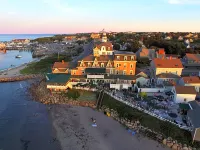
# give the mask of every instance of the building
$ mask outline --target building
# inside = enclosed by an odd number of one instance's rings
[[[194,86],[196,91],[199,92],[200,92],[200,77],[194,76],[190,76],[186,77],[182,77],[179,82],[181,84],[179,85],[190,86]]]
[[[150,60],[151,60],[155,58],[156,54],[154,49],[140,48],[136,53],[137,59],[148,58]]]
[[[180,76],[182,72],[183,66],[180,60],[181,59],[163,59],[155,58],[151,63],[151,74],[153,78],[157,77],[155,76],[163,73],[170,73]]]
[[[189,75],[195,76],[199,76],[200,64],[200,54],[194,54],[186,53],[186,55],[184,56],[182,60],[184,68],[182,75],[190,76]]]
[[[67,87],[71,88],[75,85],[79,83],[84,84],[90,83],[91,82],[96,84],[100,81],[104,82],[109,84],[110,88],[122,89],[125,88],[131,88],[137,77],[135,76],[136,64],[136,57],[134,53],[130,52],[128,52],[114,51],[111,43],[106,41],[106,37],[102,37],[102,43],[96,45],[93,50],[93,54],[85,57],[81,60],[79,60],[77,64],[64,62],[65,61],[59,62],[55,62],[52,68],[52,72],[53,76],[50,75],[52,74],[47,74],[48,81],[49,85],[46,87],[52,89],[56,88],[58,91],[59,87],[60,86],[54,86],[54,84],[51,80],[55,81],[59,79],[56,76],[56,74],[61,76],[62,74],[66,74],[70,76],[69,81],[63,80],[61,87],[61,89],[67,89]]]
[[[91,36],[92,39],[100,39],[100,34],[98,33],[92,33]]]
[[[26,44],[30,43],[30,40],[28,39],[13,39],[12,42],[16,44]]]
[[[64,40],[67,41],[71,41],[76,40],[76,36],[74,35],[67,35],[69,36],[65,36]]]
[[[194,101],[196,98],[197,93],[194,87],[195,86],[175,86],[172,90],[172,91],[174,94],[174,101],[177,103],[184,103],[192,101]]]
[[[6,45],[4,43],[0,43],[0,50],[5,50],[6,49]]]
[[[192,101],[190,102],[189,103],[191,108],[193,108],[189,110],[187,114],[187,119],[188,125],[189,123],[192,127],[192,132],[191,132],[193,139],[193,141],[200,141],[200,121],[199,117],[200,111],[200,104],[196,101]]]
[[[162,58],[162,59],[166,58],[165,49],[161,48],[157,50],[159,51],[156,52],[156,58]]]

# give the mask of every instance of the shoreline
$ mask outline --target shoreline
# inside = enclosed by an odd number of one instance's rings
[[[21,70],[27,67],[29,64],[40,61],[42,59],[46,57],[41,57],[43,58],[36,59],[31,61],[27,63],[24,63],[18,66],[12,68],[8,68],[0,71],[0,78],[9,78],[16,77],[22,75],[20,72],[20,70]]]

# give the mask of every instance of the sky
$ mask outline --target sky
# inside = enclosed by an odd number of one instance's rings
[[[200,32],[200,0],[0,0],[0,34],[52,34],[59,33],[57,34],[87,32],[98,32],[105,28],[106,31],[121,32],[131,31],[136,32]]]

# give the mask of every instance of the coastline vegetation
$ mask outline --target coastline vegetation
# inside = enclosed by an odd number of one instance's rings
[[[70,61],[71,61],[71,60],[70,56],[63,55],[59,55],[59,56],[58,58],[57,54],[53,54],[55,55],[52,55],[43,59],[42,59],[38,62],[34,62],[29,64],[28,66],[27,64],[27,67],[21,70],[20,71],[21,74],[44,74],[50,71],[51,70],[51,66],[52,66],[54,62],[63,60],[67,62]]]
[[[162,121],[156,118],[144,113],[129,106],[118,101],[106,94],[104,94],[102,105],[103,105],[118,112],[119,116],[119,117],[124,118],[131,120],[139,120],[142,126],[148,127],[150,129],[156,132],[160,133],[165,137],[171,137],[179,142],[194,146],[195,147],[200,147],[200,143],[195,142],[193,144],[192,142],[192,137],[190,132],[179,128],[166,121]]]

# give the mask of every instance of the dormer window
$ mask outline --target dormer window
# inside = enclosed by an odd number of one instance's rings
[[[110,47],[108,47],[108,50],[110,50]]]
[[[131,56],[131,61],[133,61],[134,60],[134,56]]]
[[[117,56],[117,60],[120,60],[120,56]]]
[[[124,60],[126,61],[127,60],[127,56],[124,56]]]
[[[101,67],[104,67],[104,63],[101,63]]]
[[[91,63],[88,63],[88,67],[91,67]]]

